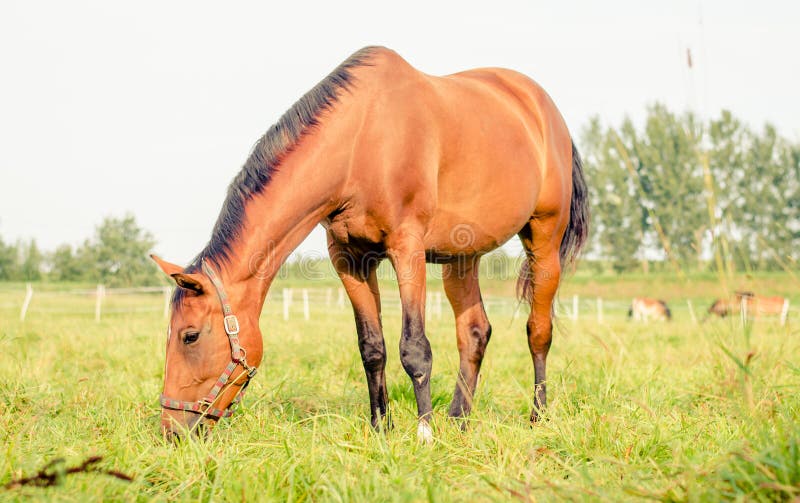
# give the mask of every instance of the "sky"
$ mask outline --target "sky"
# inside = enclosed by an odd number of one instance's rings
[[[431,74],[445,74],[480,66],[504,66],[530,75],[550,93],[577,139],[590,117],[597,115],[605,124],[616,124],[626,115],[641,121],[649,104],[659,101],[676,111],[689,110],[708,118],[727,108],[755,129],[770,121],[784,137],[800,142],[800,29],[800,2],[790,1],[532,1],[276,2],[205,2],[49,2],[4,0],[0,6],[0,236],[5,242],[34,238],[42,249],[51,250],[63,243],[78,244],[90,237],[104,217],[130,214],[157,239],[156,252],[172,262],[187,263],[207,242],[230,180],[237,173],[256,140],[301,96],[354,51],[368,44],[392,47],[418,69]],[[318,227],[298,249],[298,253],[325,255],[324,232]],[[687,67],[686,49],[692,50],[693,69]]]

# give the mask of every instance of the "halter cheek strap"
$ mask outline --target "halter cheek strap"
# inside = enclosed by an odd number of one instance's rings
[[[203,259],[201,263],[203,271],[213,284],[222,306],[224,330],[228,337],[231,350],[231,360],[208,394],[203,398],[194,402],[183,401],[172,399],[162,394],[159,400],[162,408],[192,412],[217,419],[231,416],[234,408],[241,400],[250,381],[256,374],[257,368],[248,364],[246,360],[246,350],[240,346],[239,334],[240,328],[238,319],[233,313],[222,283],[214,270]],[[241,365],[246,373],[246,379],[231,403],[224,409],[213,407],[223,390],[236,383],[228,381],[238,365]]]

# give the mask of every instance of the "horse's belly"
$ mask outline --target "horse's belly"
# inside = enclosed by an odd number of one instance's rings
[[[426,245],[433,250],[439,250],[445,253],[486,253],[495,249],[517,234],[530,220],[535,211],[540,189],[539,171],[529,154],[520,156],[515,164],[487,161],[461,169],[453,167],[439,177],[437,208],[428,226]]]
[[[466,209],[459,211],[438,211],[431,220],[425,238],[425,245],[430,254],[445,257],[454,255],[485,254],[497,248],[517,234],[530,219],[533,205],[522,202],[513,208],[494,211],[488,209],[482,213]]]

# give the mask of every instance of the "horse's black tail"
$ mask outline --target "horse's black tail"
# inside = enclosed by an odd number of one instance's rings
[[[572,144],[572,194],[570,206],[570,220],[560,245],[559,255],[562,268],[574,262],[588,238],[590,213],[589,208],[589,196],[584,176],[581,158],[573,141]]]
[[[559,257],[562,269],[574,262],[588,238],[590,214],[589,209],[589,196],[584,176],[581,158],[573,141],[572,144],[572,190],[570,208],[570,219],[559,247]],[[517,294],[520,299],[531,302],[533,290],[532,285],[533,278],[530,269],[530,263],[531,257],[525,256],[517,283]]]
[[[659,300],[659,302],[662,306],[664,310],[665,316],[667,320],[671,320],[672,318],[671,310],[669,308],[667,304],[664,300]]]

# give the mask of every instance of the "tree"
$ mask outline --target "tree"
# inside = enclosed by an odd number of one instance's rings
[[[0,238],[0,280],[8,281],[16,279],[18,275],[18,251],[17,246],[10,244],[5,244]]]
[[[676,115],[659,104],[649,108],[643,128],[638,128],[627,118],[617,127],[602,127],[595,117],[583,134],[584,159],[593,210],[592,250],[601,258],[610,260],[615,270],[622,271],[635,267],[636,258],[645,259],[659,252],[684,266],[703,267],[709,251],[732,260],[740,267],[763,269],[781,267],[797,263],[800,245],[800,146],[792,144],[779,136],[774,128],[768,125],[758,135],[745,127],[727,111],[704,126],[691,114]]]
[[[655,105],[649,108],[643,133],[639,134],[631,121],[626,119],[619,131],[622,145],[617,147],[626,149],[630,164],[629,168],[635,172],[637,191],[636,197],[642,213],[644,246],[651,249],[660,249],[672,259],[684,263],[701,252],[703,230],[709,226],[703,193],[702,167],[698,156],[701,134],[701,129],[693,115],[676,116],[661,105]]]
[[[158,270],[147,254],[155,244],[153,236],[148,232],[138,227],[132,214],[120,219],[108,217],[96,229],[94,240],[86,242],[77,252],[77,260],[85,270],[87,278],[110,286],[159,284]]]
[[[744,245],[754,268],[763,269],[774,267],[776,262],[792,255],[796,244],[796,232],[791,229],[797,223],[798,215],[796,209],[797,186],[798,180],[790,165],[791,160],[790,149],[772,126],[768,124],[761,134],[752,134],[751,145],[746,156],[748,190],[742,192],[746,199],[746,211],[742,212],[742,226],[745,230]]]
[[[740,268],[757,269],[778,268],[797,259],[798,235],[800,224],[800,177],[798,172],[797,145],[792,145],[778,135],[774,127],[767,124],[760,134],[746,128],[727,111],[723,111],[720,118],[709,123],[709,165],[713,180],[716,203],[715,212],[719,224],[715,231],[725,239],[733,251],[727,258]]]
[[[790,233],[791,239],[788,244],[789,249],[783,259],[784,260],[788,259],[789,263],[796,265],[800,260],[800,144],[786,145],[783,152],[785,171],[785,192],[787,217],[784,223],[787,231]]]
[[[635,268],[637,263],[636,255],[642,241],[642,221],[639,208],[635,200],[636,188],[624,165],[625,161],[617,148],[614,133],[609,129],[604,129],[596,116],[590,122],[583,135],[584,163],[592,210],[592,226],[591,245],[594,253],[605,259],[610,260],[615,271],[621,272]]]
[[[54,281],[79,281],[85,279],[86,273],[86,269],[85,264],[82,264],[80,258],[73,250],[71,245],[65,244],[58,247],[55,251],[51,253],[48,260],[50,265],[50,269],[49,278]]]
[[[35,240],[31,239],[27,244],[22,243],[18,246],[20,254],[21,262],[19,269],[19,278],[26,281],[37,281],[41,279],[42,275],[42,265],[44,257],[38,247]]]
[[[741,259],[748,254],[729,255],[726,251],[732,248],[741,248],[742,232],[741,225],[747,202],[743,195],[748,193],[745,157],[751,134],[749,130],[728,111],[723,110],[719,118],[710,121],[708,128],[708,146],[706,150],[710,178],[709,182],[713,193],[713,204],[709,210],[714,220],[712,232],[712,251],[727,260],[732,261],[740,266],[744,264]],[[727,243],[727,247],[722,247],[721,238]]]

